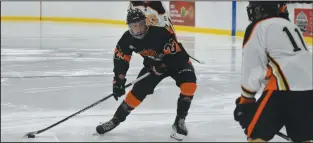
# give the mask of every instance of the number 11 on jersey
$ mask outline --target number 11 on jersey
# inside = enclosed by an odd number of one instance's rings
[[[294,48],[294,52],[301,51],[301,47],[300,49],[292,35],[287,27],[284,27],[283,29],[284,33],[285,31],[292,44]],[[303,39],[301,36],[301,35],[298,29],[296,28],[295,27],[295,32],[296,32],[298,36],[301,41],[302,44],[305,49],[306,50],[308,51]]]

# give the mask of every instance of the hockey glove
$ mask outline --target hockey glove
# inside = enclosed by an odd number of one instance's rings
[[[159,76],[163,74],[165,71],[166,73],[167,68],[166,70],[166,65],[160,61],[156,61],[152,59],[148,58],[145,58],[144,61],[143,65],[144,63],[144,65],[152,75],[156,75]]]
[[[125,88],[126,78],[120,78],[115,76],[113,82],[113,92],[115,100],[117,101],[119,97],[123,96],[125,93]]]
[[[238,98],[237,97],[236,103],[236,107],[234,111],[234,117],[235,121],[239,122],[242,128],[244,129],[248,127],[255,113],[257,108],[256,99],[254,98],[247,98],[242,96]]]
[[[159,76],[163,74],[167,71],[166,68],[165,64],[158,64],[153,66],[152,66],[151,70],[152,74]]]

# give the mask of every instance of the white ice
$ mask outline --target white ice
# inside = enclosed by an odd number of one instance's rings
[[[126,28],[122,26],[87,24],[70,24],[45,22],[41,23],[27,23],[1,22],[1,141],[26,141],[30,142],[47,141],[85,141],[89,142],[120,141],[175,141],[170,138],[171,126],[175,118],[176,106],[179,90],[172,79],[168,78],[161,82],[153,95],[149,95],[139,107],[135,109],[123,123],[114,130],[102,136],[92,136],[99,122],[103,122],[110,119],[121,101],[116,101],[112,98],[107,100],[92,108],[62,123],[57,126],[38,135],[33,139],[21,138],[25,133],[42,129],[86,107],[111,93],[112,71],[112,51],[119,38]],[[178,32],[179,39],[191,55],[207,63],[201,65],[193,61],[198,79],[198,88],[186,121],[190,133],[183,141],[246,141],[246,138],[238,123],[233,120],[234,101],[240,94],[240,72],[242,39],[224,36],[184,33]],[[129,82],[134,80],[142,66],[142,60],[140,56],[134,54],[127,77]],[[279,137],[275,137],[273,141],[285,141]]]

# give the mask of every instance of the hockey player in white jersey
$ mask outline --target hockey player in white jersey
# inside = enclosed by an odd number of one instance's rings
[[[312,66],[312,53],[307,49],[309,48],[304,41],[300,28],[295,25],[284,16],[281,15],[282,2],[258,1],[251,1],[247,8],[248,16],[251,23],[246,29],[243,45],[242,54],[241,96],[236,101],[236,107],[234,111],[234,119],[239,122],[248,138],[248,141],[268,141],[272,139],[277,132],[284,126],[289,137],[296,142],[308,141],[313,140],[313,99]],[[263,92],[260,98],[256,102],[255,95],[260,89],[263,83],[265,86]]]
[[[172,23],[170,17],[161,1],[130,1],[130,3],[128,9],[139,9],[145,14],[146,18],[146,22],[148,26],[153,26],[170,28],[173,31],[175,31]]]

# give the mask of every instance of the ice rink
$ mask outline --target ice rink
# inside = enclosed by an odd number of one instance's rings
[[[21,138],[25,133],[42,129],[86,107],[111,93],[112,89],[113,50],[118,40],[126,28],[121,26],[86,24],[75,24],[44,22],[25,23],[7,22],[1,22],[1,141],[25,141],[29,142],[48,141],[78,141],[95,142],[128,141],[176,141],[169,137],[176,113],[176,106],[179,90],[171,78],[163,80],[155,90],[154,94],[148,96],[140,106],[133,111],[126,121],[112,131],[102,136],[94,136],[95,128],[99,123],[109,120],[122,100],[116,101],[111,98],[51,129],[38,135],[33,139]],[[191,55],[205,62],[205,64],[194,63],[198,79],[198,88],[186,121],[190,134],[183,140],[196,142],[209,141],[246,141],[243,131],[237,122],[233,120],[234,101],[240,94],[240,74],[242,38],[234,38],[226,36],[195,34],[178,32],[178,37]],[[134,80],[142,66],[142,60],[140,56],[134,54],[127,77],[128,82]],[[285,141],[278,136],[272,141]]]

